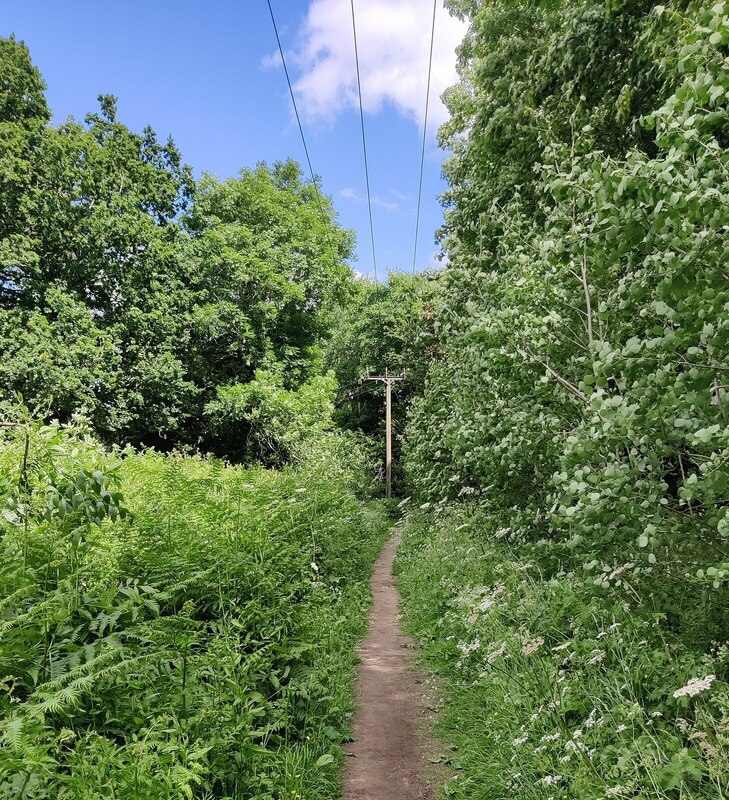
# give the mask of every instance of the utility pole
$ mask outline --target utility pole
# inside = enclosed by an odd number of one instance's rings
[[[384,375],[374,376],[367,374],[364,380],[380,382],[384,382],[386,389],[386,498],[392,497],[392,427],[391,396],[392,384],[397,381],[401,381],[405,379],[405,374],[397,376],[389,374],[387,368]]]

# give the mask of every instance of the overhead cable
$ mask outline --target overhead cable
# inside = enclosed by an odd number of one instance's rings
[[[359,104],[363,152],[366,184],[367,200],[368,204],[370,232],[374,277],[376,284],[378,280],[372,206],[367,153],[361,83],[357,39],[354,0],[350,0],[353,32],[356,70]]]
[[[271,0],[267,0],[269,10],[287,83],[295,115],[301,138],[306,159],[313,186],[314,187],[319,208],[322,218],[325,223],[330,223],[332,219],[325,213],[321,200],[321,193],[315,177],[304,132],[294,94],[291,81],[284,54],[272,5]]]
[[[427,134],[427,128],[429,104],[431,80],[433,55],[434,36],[437,0],[433,0],[432,20],[426,94],[423,129],[417,206],[412,271],[415,272],[418,244],[419,226],[421,207],[424,169]]]

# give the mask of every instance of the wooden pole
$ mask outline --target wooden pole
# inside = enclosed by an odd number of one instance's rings
[[[386,497],[391,499],[392,493],[392,382],[404,380],[405,374],[397,376],[390,375],[387,369],[384,374],[380,376],[370,376],[369,374],[364,378],[365,380],[378,381],[385,383],[386,391]]]
[[[386,383],[386,497],[389,499],[392,495],[392,438],[391,425],[392,421],[391,416],[391,381],[387,380]]]

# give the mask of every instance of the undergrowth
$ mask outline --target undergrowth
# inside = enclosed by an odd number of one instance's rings
[[[364,633],[368,575],[389,526],[381,506],[357,499],[350,487],[354,476],[337,459],[336,448],[320,448],[300,467],[278,472],[230,467],[206,458],[129,452],[112,456],[80,429],[26,424],[3,432],[0,453],[0,798],[48,798],[148,800],[159,798],[332,798],[338,796],[341,744],[348,736],[356,641]]]
[[[414,512],[407,518],[396,565],[408,629],[422,646],[424,664],[439,677],[446,695],[439,724],[440,735],[454,747],[454,778],[443,787],[443,797],[494,800],[518,798],[534,800],[631,798],[645,800],[694,800],[729,797],[729,654],[725,644],[701,653],[682,640],[652,599],[652,593],[626,570],[599,584],[586,572],[562,570],[548,578],[535,561],[527,562],[512,551],[506,537],[483,535],[489,524],[483,511],[463,505]]]

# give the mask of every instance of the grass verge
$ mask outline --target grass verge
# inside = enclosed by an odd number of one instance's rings
[[[396,565],[407,630],[421,644],[424,666],[440,678],[446,695],[436,733],[456,748],[451,763],[457,775],[441,788],[442,797],[493,800],[520,798],[532,800],[607,800],[612,797],[648,800],[718,800],[729,795],[729,701],[726,645],[702,653],[687,648],[672,632],[664,617],[651,611],[650,598],[634,594],[629,583],[616,579],[607,590],[577,574],[565,572],[547,580],[535,564],[521,561],[503,540],[481,536],[484,525],[478,511],[462,507],[414,513],[406,520]]]

